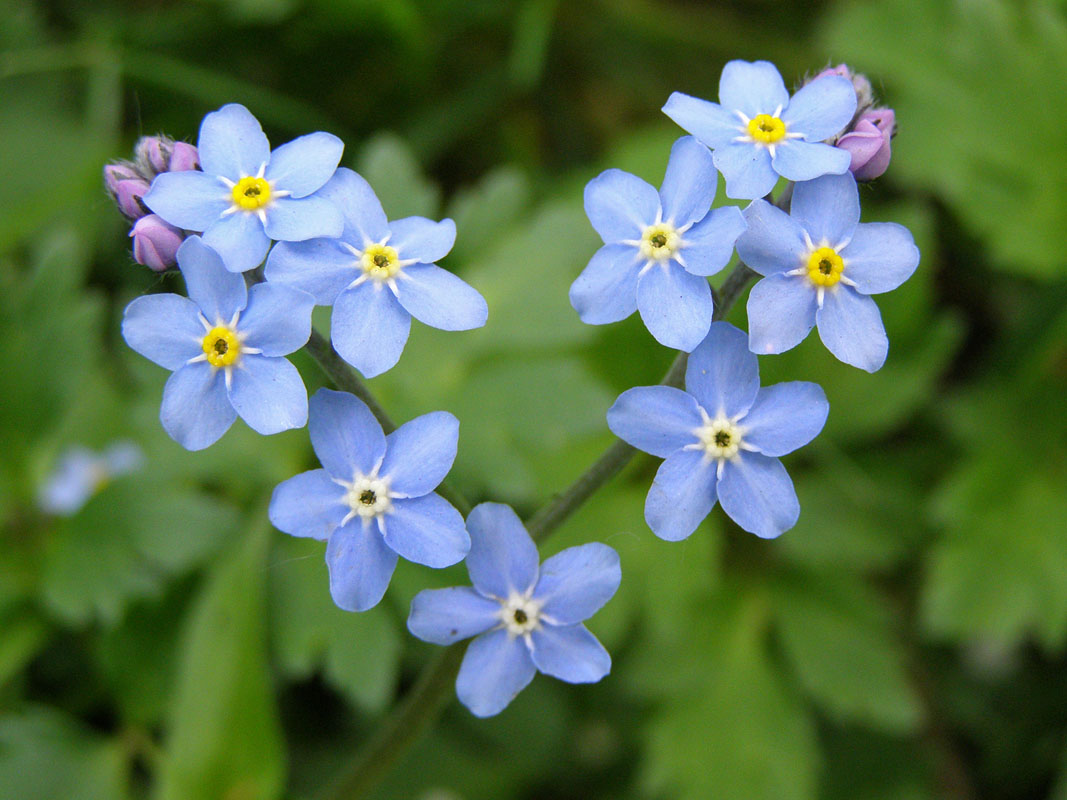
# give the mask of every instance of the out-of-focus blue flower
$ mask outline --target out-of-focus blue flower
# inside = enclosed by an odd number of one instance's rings
[[[313,294],[318,305],[333,305],[331,336],[336,351],[369,378],[381,374],[397,363],[408,338],[412,316],[429,326],[453,332],[484,326],[489,312],[484,298],[466,282],[434,264],[451,250],[457,232],[452,219],[437,222],[417,216],[389,222],[372,188],[360,175],[342,167],[319,193],[340,208],[344,217],[344,229],[339,238],[280,244],[272,250],[264,272],[269,282],[294,286]]]
[[[257,433],[270,434],[303,426],[307,420],[307,394],[298,370],[284,357],[305,345],[310,335],[313,297],[294,288],[258,284],[247,290],[243,276],[227,271],[218,255],[197,236],[191,236],[178,248],[177,259],[187,286],[188,298],[175,294],[158,294],[139,297],[126,307],[122,328],[125,339],[133,349],[163,367],[174,371],[164,387],[160,418],[166,432],[187,450],[200,450],[214,443],[226,432],[238,414]]]
[[[726,322],[715,322],[707,338],[689,357],[686,375],[686,391],[667,386],[637,387],[624,392],[607,413],[608,425],[615,434],[637,448],[664,459],[646,499],[645,519],[657,537],[672,541],[688,538],[719,500],[726,513],[742,528],[764,538],[774,538],[795,525],[800,507],[791,481],[779,458],[810,442],[823,428],[829,408],[823,389],[812,382],[789,382],[760,388],[757,358],[748,348],[745,333]]]
[[[851,158],[847,153],[821,142],[840,132],[851,121],[857,106],[857,95],[851,81],[838,75],[821,76],[805,85],[791,98],[777,69],[767,61],[748,62],[736,60],[726,63],[720,79],[719,104],[674,92],[662,109],[668,116],[714,151],[714,163],[726,179],[726,193],[729,197],[751,199],[762,197],[770,192],[780,176],[792,181],[807,181],[826,174],[841,174],[848,170]]]
[[[340,235],[343,223],[339,212],[330,201],[316,193],[336,170],[344,145],[337,137],[322,131],[303,136],[271,151],[268,141],[257,120],[243,105],[229,104],[205,116],[200,129],[197,151],[201,171],[168,172],[157,175],[143,201],[150,209],[172,225],[190,231],[202,231],[204,242],[218,252],[229,271],[240,272],[260,265],[272,240],[299,241],[316,237]]]
[[[38,493],[38,503],[41,509],[49,513],[64,516],[71,516],[81,509],[92,497],[113,479],[140,469],[144,460],[143,452],[135,443],[128,441],[118,441],[99,454],[81,446],[72,447],[62,455],[51,474],[45,479]]]
[[[461,561],[472,545],[460,513],[434,491],[452,467],[457,451],[459,421],[448,412],[433,412],[411,420],[387,436],[364,402],[347,393],[321,389],[312,397],[309,430],[312,445],[324,468],[298,474],[275,487],[268,514],[275,527],[294,536],[328,540],[326,554],[332,597],[339,608],[362,612],[378,604],[387,589],[399,555],[411,561],[438,569]]]
[[[532,679],[537,670],[570,683],[596,683],[610,671],[610,655],[582,623],[600,609],[616,593],[621,577],[619,557],[613,549],[597,542],[569,548],[540,564],[536,546],[510,506],[485,502],[473,509],[467,520],[472,545],[466,562],[473,586],[421,591],[413,600],[407,627],[417,638],[444,646],[473,636],[456,681],[457,697],[479,718],[499,714]]]
[[[744,212],[750,228],[737,241],[738,254],[754,270],[767,277],[754,286],[747,302],[751,348],[756,353],[781,353],[799,344],[816,324],[823,343],[840,360],[873,373],[883,365],[888,351],[888,341],[877,305],[868,295],[891,291],[905,281],[916,269],[920,256],[910,231],[896,223],[859,223],[860,211],[858,188],[852,174],[845,173],[795,185],[789,215],[763,200],[754,201]]]
[[[715,195],[718,176],[710,152],[693,137],[683,137],[674,144],[660,191],[635,176],[617,169],[607,170],[585,186],[585,208],[590,221],[605,242],[570,288],[570,301],[584,323],[605,324],[622,320],[638,309],[647,328],[660,343],[672,348],[691,352],[707,334],[713,316],[713,299],[706,277],[716,274],[729,262],[735,241],[746,226],[740,210],[733,206],[709,210]]]

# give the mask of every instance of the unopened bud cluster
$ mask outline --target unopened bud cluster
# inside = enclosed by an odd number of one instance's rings
[[[891,140],[896,132],[894,110],[877,106],[870,82],[865,75],[853,72],[847,65],[841,64],[821,71],[811,80],[830,75],[845,77],[852,82],[857,98],[857,110],[849,125],[827,142],[850,153],[852,160],[849,168],[857,181],[870,181],[881,176],[888,167],[891,155]]]

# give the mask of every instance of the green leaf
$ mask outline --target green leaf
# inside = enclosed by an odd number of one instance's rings
[[[0,619],[0,687],[2,687],[32,659],[48,641],[49,628],[37,612],[24,609],[17,609],[5,613]]]
[[[458,193],[450,205],[446,215],[455,220],[458,232],[455,246],[450,256],[450,261],[465,261],[478,256],[483,250],[494,246],[501,235],[515,224],[529,202],[530,187],[524,173],[517,168],[501,167],[489,173],[474,186]]]
[[[425,178],[413,152],[405,140],[392,133],[381,133],[366,142],[360,152],[357,161],[357,171],[365,178],[375,191],[389,219],[396,219],[414,215],[435,218],[440,207],[440,189]]]

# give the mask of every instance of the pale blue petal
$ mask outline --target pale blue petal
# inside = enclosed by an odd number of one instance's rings
[[[38,492],[38,502],[41,508],[48,513],[65,516],[70,516],[78,512],[94,495],[99,485],[100,473],[100,463],[96,454],[84,447],[74,447],[63,456]]]
[[[609,169],[590,181],[585,187],[584,196],[585,211],[592,225],[607,245],[627,240],[636,240],[641,238],[644,228],[654,223],[660,208],[659,194],[651,185],[631,174],[618,169]]]
[[[488,308],[485,300],[479,292],[454,274],[432,264],[418,264],[403,268],[397,276],[397,296],[400,303],[411,316],[432,327],[449,331],[468,330],[484,326],[487,320]]]
[[[348,393],[322,388],[311,397],[308,431],[312,446],[321,463],[331,477],[351,482],[357,473],[368,475],[381,463],[386,451],[386,438],[379,423],[365,403]]]
[[[270,155],[270,160],[264,175],[265,179],[272,182],[277,190],[290,192],[293,198],[302,198],[318,190],[331,178],[340,160],[344,146],[343,142],[332,134],[320,131],[302,136],[276,148]]]
[[[234,369],[229,394],[230,400],[239,415],[253,430],[264,435],[270,435],[286,430],[304,427],[308,418],[308,400],[306,390],[298,370],[285,358],[273,358],[257,355],[241,354],[238,368]]]
[[[489,717],[500,713],[531,680],[536,673],[536,668],[522,639],[511,637],[503,628],[478,636],[469,644],[456,681],[457,698],[477,717]]]
[[[317,305],[332,305],[339,293],[362,274],[357,257],[343,247],[339,239],[318,238],[302,242],[279,242],[271,250],[267,260],[264,274],[267,281],[273,284],[288,285],[312,294]]]
[[[445,411],[437,411],[420,416],[402,425],[386,437],[386,454],[380,470],[381,476],[389,478],[390,492],[411,497],[421,496],[433,491],[445,478],[452,466],[457,453],[459,422],[455,416]]]
[[[457,563],[465,557],[470,549],[471,541],[465,527],[462,514],[443,498],[433,493],[414,498],[394,500],[392,510],[380,520],[386,544],[401,556],[410,561],[434,568],[443,568]]]
[[[547,616],[554,625],[571,625],[588,619],[608,602],[618,589],[621,579],[620,559],[617,552],[609,546],[595,542],[569,548],[548,559],[541,565],[540,576],[533,593],[532,597],[542,604],[541,613]]]
[[[496,503],[482,503],[473,509],[467,519],[467,526],[471,539],[471,547],[466,563],[474,587],[483,595],[506,599],[513,591],[524,595],[538,579],[539,556],[536,547],[516,513],[507,505]]]
[[[106,449],[102,455],[106,467],[110,472],[112,476],[119,476],[140,470],[144,466],[145,460],[144,454],[140,447],[132,441],[120,440]]]
[[[686,373],[686,388],[696,399],[710,416],[715,417],[721,413],[733,418],[747,411],[753,402],[759,389],[758,359],[749,349],[746,334],[727,322],[717,322],[712,325],[707,337],[689,357]]]
[[[694,431],[702,426],[703,422],[697,402],[692,395],[673,386],[634,387],[621,394],[607,413],[608,426],[615,435],[642,451],[664,458],[683,447],[696,441]]]
[[[305,291],[276,284],[259,283],[249,288],[247,305],[239,319],[238,328],[247,347],[260,349],[265,356],[285,356],[297,350],[307,343],[311,330],[311,315],[315,299]]]
[[[733,205],[715,209],[683,235],[684,245],[680,253],[685,262],[685,269],[691,274],[703,276],[716,275],[731,259],[737,239],[748,227],[741,210]]]
[[[345,228],[343,234],[345,240],[362,250],[369,244],[380,242],[391,234],[387,218],[375,193],[367,181],[361,176],[348,168],[339,168],[318,194],[334,203],[341,212],[344,219]]]
[[[829,175],[795,185],[791,206],[790,214],[808,233],[816,247],[827,245],[836,248],[853,235],[860,217],[860,208],[858,188],[852,174],[847,172],[841,175]]]
[[[606,324],[620,321],[631,315],[637,308],[636,296],[638,276],[643,263],[636,248],[632,245],[612,244],[599,248],[583,271],[570,287],[569,296],[572,305],[586,324]]]
[[[869,296],[859,294],[843,284],[838,284],[835,291],[826,291],[823,304],[816,316],[819,335],[826,347],[841,361],[873,373],[883,365],[888,351],[888,341],[877,305]]]
[[[191,231],[203,231],[215,224],[232,204],[232,191],[216,177],[194,170],[160,173],[152,182],[150,189],[142,198],[146,206],[170,224]]]
[[[804,238],[804,230],[798,222],[779,208],[763,200],[755,200],[743,211],[748,228],[737,240],[736,246],[739,257],[753,270],[763,275],[769,275],[783,271],[796,269],[806,264],[809,249]]]
[[[157,364],[171,371],[177,370],[192,358],[202,355],[202,342],[206,332],[198,317],[199,311],[195,303],[185,297],[175,294],[156,294],[138,297],[126,307],[122,324],[122,335],[132,349]]]
[[[823,428],[829,411],[829,405],[824,391],[819,385],[810,382],[794,381],[761,388],[753,405],[739,423],[745,428],[743,443],[757,447],[765,455],[775,457],[786,455],[807,444],[818,435]]]
[[[716,167],[722,173],[726,183],[725,193],[728,197],[738,199],[753,199],[763,197],[772,191],[778,180],[778,175],[773,168],[771,157],[766,147],[752,143],[742,142],[722,147],[714,151],[713,158]]]
[[[478,635],[500,624],[501,605],[495,601],[484,597],[470,587],[452,587],[442,589],[421,591],[413,598],[407,624],[408,630],[419,639],[438,645],[450,645],[458,641]]]
[[[651,529],[659,538],[669,541],[679,541],[690,536],[716,504],[716,462],[704,460],[704,450],[679,450],[668,457],[659,468],[646,499],[645,510],[645,519]]]
[[[177,251],[176,258],[184,278],[189,298],[197,305],[210,325],[228,323],[236,312],[244,308],[247,302],[247,291],[245,282],[242,277],[227,270],[219,254],[199,237],[191,236],[184,241]]]
[[[452,250],[456,237],[456,227],[454,221],[447,218],[439,222],[421,217],[409,217],[389,222],[389,229],[391,234],[388,244],[397,250],[398,257],[402,260],[413,259],[420,263],[431,264],[446,256]]]
[[[841,76],[833,75],[819,78],[810,82],[797,91],[790,100],[781,117],[790,133],[802,133],[808,142],[817,142],[831,137],[841,132],[852,119],[856,109],[857,101],[856,92],[850,80]]]
[[[387,589],[398,559],[397,554],[384,543],[376,525],[364,523],[363,519],[356,517],[329,537],[326,552],[326,561],[329,571],[330,591],[336,606],[348,611],[366,611],[378,604]]]
[[[260,265],[266,255],[270,245],[270,239],[264,231],[259,217],[254,213],[246,211],[238,211],[221,219],[203,233],[203,241],[215,250],[221,258],[227,270],[236,273],[244,272]]]
[[[611,657],[597,639],[582,624],[559,627],[547,624],[531,633],[532,642],[531,657],[538,670],[545,674],[570,683],[593,683],[599,681],[611,671]]]
[[[848,172],[852,154],[844,150],[819,142],[811,143],[797,139],[782,142],[776,148],[772,163],[774,170],[787,179],[798,182],[809,181],[827,174],[839,175]]]
[[[331,479],[325,469],[318,469],[299,474],[280,483],[273,491],[268,511],[269,520],[278,529],[293,536],[306,537],[324,541],[339,527],[350,509],[345,499],[346,490]]]
[[[217,111],[207,114],[201,124],[197,147],[199,164],[204,173],[213,176],[223,176],[236,182],[242,177],[256,175],[260,167],[270,160],[269,143],[259,123],[247,108],[239,104],[227,104]]]
[[[298,199],[284,198],[273,201],[267,209],[264,230],[270,238],[280,241],[301,241],[321,237],[338,237],[342,234],[344,223],[341,213],[329,199],[320,195],[314,195]]]
[[[789,103],[789,95],[782,78],[776,67],[772,63],[765,61],[748,62],[741,60],[733,60],[726,64],[720,77],[719,92],[719,99],[722,106],[729,111],[741,110],[749,119],[761,113],[772,114],[780,108],[784,108]]]
[[[805,276],[789,276],[777,274],[759,281],[753,288],[749,296],[747,307],[749,326],[749,348],[756,354],[778,354],[791,349],[804,340],[815,324],[817,304],[816,291]]]
[[[701,219],[708,213],[716,193],[718,174],[710,151],[694,137],[686,136],[676,141],[672,148],[660,194],[663,219],[677,228]]]
[[[668,347],[688,352],[694,349],[706,335],[711,324],[714,308],[710,286],[705,278],[688,273],[681,266],[672,262],[664,265],[656,264],[639,278],[637,289],[637,304],[644,324],[656,340]]]
[[[678,92],[673,92],[662,109],[664,113],[685,130],[697,137],[703,143],[713,149],[729,145],[735,137],[741,135],[744,127],[739,118],[731,111],[716,103],[697,98]]]
[[[161,424],[168,434],[185,449],[193,451],[204,449],[218,440],[229,429],[237,415],[228,398],[222,372],[214,370],[205,362],[196,362],[182,367],[173,373],[165,384],[160,413]]]
[[[846,264],[844,275],[855,283],[858,292],[869,295],[890,291],[898,287],[913,274],[919,263],[920,253],[910,232],[904,227],[895,223],[866,223],[857,225],[850,242],[840,253]]]
[[[374,377],[388,370],[398,362],[410,332],[411,317],[388,288],[374,281],[369,280],[343,292],[335,299],[331,325],[331,338],[338,353],[368,378]]]
[[[725,513],[743,529],[762,538],[774,538],[794,526],[799,516],[799,503],[791,479],[779,459],[756,453],[746,452],[738,459],[726,462],[718,488],[719,499]]]

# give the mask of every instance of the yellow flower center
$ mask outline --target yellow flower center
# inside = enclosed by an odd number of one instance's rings
[[[232,195],[234,203],[241,208],[247,210],[256,210],[267,204],[271,198],[271,186],[263,177],[244,177],[233,186]]]
[[[749,121],[747,126],[748,134],[753,140],[767,144],[773,144],[786,137],[786,128],[784,123],[780,118],[765,114],[758,114]]]
[[[202,348],[209,363],[215,367],[227,367],[233,365],[237,360],[240,354],[240,342],[235,333],[225,326],[216,326],[205,335],[202,342]]]
[[[838,283],[844,270],[844,261],[832,247],[820,247],[812,252],[808,258],[807,271],[808,277],[815,286],[828,287]]]
[[[385,280],[394,276],[400,269],[397,251],[392,247],[382,244],[374,244],[367,247],[361,258],[361,267],[368,276],[378,280]]]
[[[664,261],[673,256],[680,246],[680,238],[672,226],[662,223],[646,227],[640,242],[640,253],[644,258],[649,260]]]

